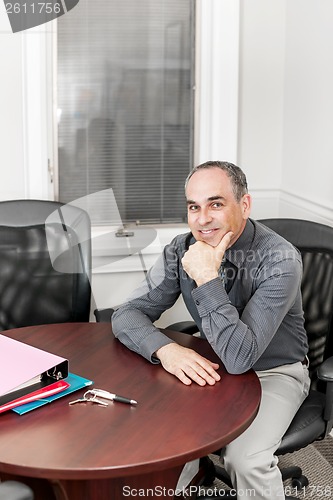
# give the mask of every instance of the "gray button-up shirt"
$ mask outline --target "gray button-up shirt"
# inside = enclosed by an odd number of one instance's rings
[[[115,312],[112,318],[113,333],[129,348],[153,362],[158,362],[153,355],[156,350],[172,341],[153,325],[163,312],[174,304],[180,294],[203,337],[207,339],[230,373],[241,373],[251,368],[262,370],[303,360],[308,350],[307,337],[305,331],[300,288],[302,273],[302,261],[299,252],[287,241],[260,223],[249,219],[242,234],[230,249],[226,250],[226,285],[218,277],[198,287],[182,268],[181,260],[188,247],[196,241],[190,233],[179,235],[170,244],[165,247],[163,253],[149,272],[145,280],[124,305]]]

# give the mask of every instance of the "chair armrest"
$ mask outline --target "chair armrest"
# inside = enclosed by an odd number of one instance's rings
[[[103,309],[95,309],[94,312],[95,317],[97,322],[106,322],[110,323],[111,322],[111,318],[114,311],[114,309],[112,308],[107,308]]]
[[[330,433],[333,427],[333,357],[329,357],[318,367],[317,371],[318,379],[322,381],[326,382],[326,389],[325,393],[326,399],[324,413],[324,419],[326,423],[325,437]]]
[[[333,382],[333,356],[326,359],[326,360],[321,363],[317,370],[317,374],[319,379],[326,382]]]
[[[167,329],[168,329],[188,334],[192,335],[198,332],[199,330],[195,322],[191,321],[184,321],[180,322],[174,323],[168,326]]]

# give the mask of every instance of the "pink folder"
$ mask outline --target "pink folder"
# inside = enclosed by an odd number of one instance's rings
[[[68,361],[64,358],[2,335],[0,335],[0,405],[43,387],[49,385],[57,380],[67,377],[68,373]],[[20,388],[21,384],[27,384],[26,387]]]

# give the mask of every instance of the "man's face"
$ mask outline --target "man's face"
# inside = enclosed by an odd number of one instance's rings
[[[214,247],[218,245],[223,237],[227,232],[232,231],[233,235],[230,246],[236,241],[241,234],[244,228],[250,213],[251,200],[250,195],[245,194],[238,203],[234,195],[231,181],[226,172],[217,167],[199,170],[193,174],[188,183],[186,190],[186,195],[188,210],[188,224],[196,240],[205,242]]]

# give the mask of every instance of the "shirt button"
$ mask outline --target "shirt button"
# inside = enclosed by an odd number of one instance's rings
[[[200,302],[197,298],[197,300],[195,300],[195,304],[198,305],[200,304]]]

